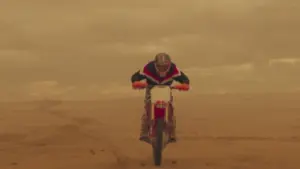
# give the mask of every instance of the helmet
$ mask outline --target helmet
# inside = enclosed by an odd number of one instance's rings
[[[158,53],[155,57],[154,61],[155,67],[156,70],[158,74],[162,77],[166,76],[166,75],[169,70],[171,66],[171,59],[169,55],[165,53]]]

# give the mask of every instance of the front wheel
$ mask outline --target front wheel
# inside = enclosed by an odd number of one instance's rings
[[[156,120],[155,134],[155,138],[152,143],[153,153],[154,162],[156,166],[160,166],[161,165],[162,157],[162,153],[164,145],[164,124],[165,126],[164,119],[162,118]]]

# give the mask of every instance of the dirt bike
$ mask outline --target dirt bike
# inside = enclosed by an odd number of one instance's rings
[[[173,89],[184,90],[180,85],[174,86],[160,85],[157,85],[153,86],[147,86],[151,88],[150,90],[151,100],[151,107],[149,133],[149,140],[147,141],[146,142],[152,145],[153,153],[154,163],[156,166],[160,166],[162,162],[162,153],[163,151],[167,146],[170,142],[169,141],[170,133],[173,125],[171,121],[169,121],[170,117],[169,111],[168,111],[171,105],[169,103],[171,102],[172,96],[172,91]],[[146,88],[146,86],[142,87],[139,88]]]

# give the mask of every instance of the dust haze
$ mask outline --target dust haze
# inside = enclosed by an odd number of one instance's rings
[[[186,1],[172,0],[133,1],[73,0],[0,0],[0,169],[153,169],[151,146],[138,141],[141,114],[143,110],[143,92],[131,90],[130,76],[153,58],[157,52],[168,52],[177,65],[190,77],[192,89],[188,92],[175,92],[175,113],[177,117],[177,132],[178,142],[167,147],[164,153],[162,169],[300,169],[300,143],[300,94],[300,50],[300,0],[190,0]]]
[[[279,92],[299,92],[300,82],[298,76],[300,69],[300,59],[298,45],[300,41],[300,21],[299,2],[295,0],[284,1],[276,0],[246,0],[182,1],[174,0],[141,2],[137,1],[101,1],[91,0],[81,1],[77,0],[71,1],[63,0],[59,1],[33,0],[28,1],[2,0],[0,7],[0,82],[1,100],[30,100],[42,97],[58,97],[62,99],[94,99],[104,97],[105,93],[116,95],[125,94],[130,95],[129,79],[132,73],[140,68],[158,52],[168,52],[179,67],[189,75],[193,83],[193,93],[208,93]],[[39,85],[41,89],[34,89]]]

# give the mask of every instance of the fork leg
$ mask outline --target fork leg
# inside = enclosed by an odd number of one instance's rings
[[[169,104],[169,119],[168,119],[170,123],[170,142],[176,142],[177,139],[176,134],[176,117],[174,113],[174,106],[172,100],[171,101]]]

